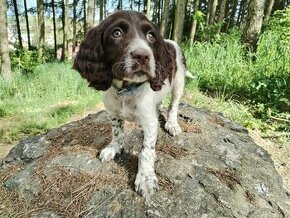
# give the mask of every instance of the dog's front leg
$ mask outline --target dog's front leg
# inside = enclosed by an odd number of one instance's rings
[[[158,121],[157,116],[151,117],[147,117],[144,119],[140,120],[144,133],[143,147],[139,155],[138,170],[135,182],[135,190],[144,197],[152,195],[158,188],[158,180],[155,174],[154,163],[156,158],[155,147],[156,142],[158,133]]]
[[[112,139],[111,143],[102,150],[100,154],[100,158],[102,162],[108,161],[114,158],[117,153],[120,153],[123,145],[124,139],[124,121],[116,117],[113,117],[112,120]]]
[[[171,98],[171,102],[169,108],[167,121],[165,124],[165,129],[173,136],[179,135],[182,131],[181,128],[178,123],[178,105],[184,90],[184,76],[186,73],[185,67],[182,63],[181,66],[178,67],[178,71],[176,72],[176,76],[172,82]]]

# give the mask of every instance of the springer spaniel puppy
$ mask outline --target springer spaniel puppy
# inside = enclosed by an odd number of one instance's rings
[[[158,182],[154,168],[154,164],[156,157],[155,147],[158,131],[158,108],[166,95],[170,90],[172,97],[165,128],[170,134],[174,136],[181,133],[181,129],[177,121],[178,109],[178,104],[183,92],[186,72],[185,61],[181,49],[174,41],[168,40],[164,40],[160,35],[157,27],[146,18],[142,13],[131,11],[118,11],[108,17],[97,26],[89,30],[85,38],[80,45],[79,50],[75,58],[73,68],[77,70],[88,82],[90,86],[98,90],[106,91],[103,94],[103,101],[106,108],[112,119],[112,140],[110,144],[100,152],[100,158],[103,163],[114,158],[116,154],[121,152],[124,139],[124,120],[133,121],[137,121],[141,125],[144,132],[144,137],[142,149],[139,155],[138,170],[135,182],[135,190],[140,194],[145,197],[152,195],[158,188]]]

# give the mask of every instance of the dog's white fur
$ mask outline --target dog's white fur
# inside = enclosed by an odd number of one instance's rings
[[[124,137],[123,129],[124,121],[122,120],[136,121],[142,126],[144,133],[143,147],[139,155],[138,171],[135,182],[135,190],[146,197],[152,195],[158,188],[158,181],[155,174],[154,165],[156,158],[155,146],[158,132],[158,106],[169,91],[171,91],[172,98],[168,113],[167,121],[164,128],[173,136],[177,135],[181,133],[181,129],[177,121],[178,111],[178,103],[183,93],[186,70],[182,60],[182,53],[180,48],[175,41],[168,40],[164,40],[174,46],[176,53],[176,61],[177,71],[170,84],[168,77],[165,81],[165,83],[160,91],[155,92],[150,88],[150,84],[146,82],[139,87],[137,93],[131,96],[119,96],[115,87],[122,87],[122,81],[116,79],[112,80],[115,86],[111,86],[108,90],[104,92],[103,99],[104,104],[109,113],[112,118],[112,132],[113,138],[111,143],[101,151],[100,158],[102,162],[108,161],[114,158],[116,154],[120,152],[123,145]],[[151,69],[151,75],[154,75],[155,67],[155,63],[151,49],[142,39],[138,37],[132,42],[130,51],[142,47],[142,49],[148,50],[148,54],[150,54],[150,61],[149,65]],[[132,81],[139,82],[145,81],[147,78],[134,78],[127,78]],[[129,61],[128,59],[127,68],[131,67],[130,59]]]

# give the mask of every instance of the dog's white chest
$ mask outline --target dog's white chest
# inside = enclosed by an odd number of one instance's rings
[[[131,99],[122,99],[121,102],[120,114],[121,118],[126,119],[124,120],[132,121],[136,120],[136,108],[135,101]]]
[[[111,114],[114,116],[120,117],[120,118],[128,121],[132,121],[136,120],[136,114],[137,116],[136,109],[137,111],[136,101],[135,97],[125,97],[117,96],[111,92],[111,90],[110,90],[106,92],[105,92],[103,97],[103,101],[106,108],[109,112]]]

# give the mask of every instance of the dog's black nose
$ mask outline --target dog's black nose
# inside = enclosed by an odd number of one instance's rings
[[[139,64],[142,65],[148,64],[149,60],[150,60],[149,53],[144,49],[139,49],[137,50],[136,50],[130,53],[132,58]]]

